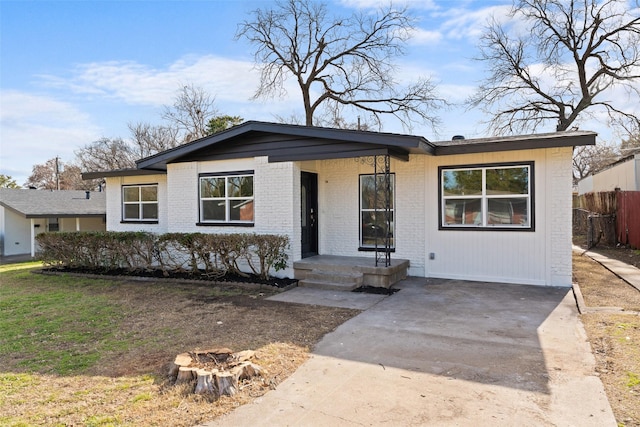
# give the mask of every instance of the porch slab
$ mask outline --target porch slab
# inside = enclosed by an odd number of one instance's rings
[[[318,255],[293,262],[294,277],[301,281],[306,280],[308,276],[313,275],[313,271],[323,271],[341,273],[361,273],[363,277],[362,285],[365,286],[389,288],[396,283],[406,278],[409,265],[409,260],[401,259],[391,259],[391,263],[389,267],[379,266],[375,267],[375,258],[371,257],[354,257],[327,255]]]
[[[291,303],[346,308],[361,310],[366,310],[372,307],[384,299],[388,297],[388,295],[373,294],[326,290],[309,288],[297,287],[267,298],[269,300]]]

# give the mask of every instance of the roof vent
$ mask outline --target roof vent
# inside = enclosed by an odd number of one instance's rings
[[[466,138],[462,135],[454,135],[452,138],[452,140],[463,140]]]

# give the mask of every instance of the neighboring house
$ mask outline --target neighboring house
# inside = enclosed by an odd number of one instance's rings
[[[640,152],[627,156],[614,162],[596,173],[591,174],[584,178],[578,182],[578,194],[583,194],[591,192],[606,192],[618,190],[623,191],[640,191]]]
[[[415,136],[245,121],[242,125],[138,161],[137,169],[83,174],[84,178],[107,178],[107,230],[147,230],[152,232],[259,233],[286,234],[290,239],[289,260],[295,264],[315,256],[364,257],[373,265],[381,250],[395,260],[408,260],[408,275],[427,277],[558,286],[572,285],[571,235],[572,147],[595,144],[595,132],[571,131],[545,134],[434,142]],[[294,264],[283,274],[292,277]],[[380,203],[389,195],[389,204]]]
[[[71,191],[64,190],[56,191],[25,189],[0,189],[0,247],[2,256],[28,254],[35,255],[36,249],[35,236],[40,233],[50,231],[97,231],[106,229],[106,210],[105,193],[99,192]]]

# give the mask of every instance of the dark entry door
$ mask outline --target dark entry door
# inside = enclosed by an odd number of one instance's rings
[[[318,203],[317,196],[317,174],[305,172],[301,172],[301,211],[302,233],[302,257],[309,257],[318,254],[317,208]]]

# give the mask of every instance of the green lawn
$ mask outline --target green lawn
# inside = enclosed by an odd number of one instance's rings
[[[125,342],[117,334],[121,308],[104,296],[83,291],[88,283],[76,277],[33,274],[29,271],[40,264],[29,263],[0,266],[0,357],[4,368],[10,367],[18,371],[53,373],[64,375],[81,373],[95,364],[103,352],[123,348]],[[91,280],[91,287],[100,286],[101,281]]]

